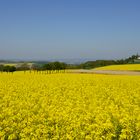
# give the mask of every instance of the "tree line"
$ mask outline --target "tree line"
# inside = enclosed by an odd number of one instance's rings
[[[0,71],[3,72],[12,72],[16,71],[16,67],[15,66],[11,66],[7,65],[6,66],[2,65],[0,65]]]
[[[66,63],[55,61],[57,62],[50,62],[46,64],[41,65],[37,64],[34,64],[31,66],[31,70],[40,71],[45,71],[43,70],[48,71],[54,71],[58,72],[62,70],[65,71],[66,67],[67,69],[67,64]]]
[[[133,64],[134,62],[139,56],[138,54],[134,55],[133,55],[125,59],[113,60],[100,60],[92,61],[88,61],[84,63],[80,63],[82,64],[78,65],[78,68],[87,69],[92,69],[93,68],[106,66],[111,65],[116,65],[125,64],[129,64],[127,63]]]
[[[65,71],[67,69],[90,69],[94,68],[99,67],[110,65],[116,65],[123,64],[134,63],[135,59],[137,59],[139,55],[137,54],[135,55],[133,55],[128,58],[124,59],[116,60],[100,60],[92,61],[88,61],[84,63],[78,64],[67,64],[63,62],[59,62],[57,61],[53,62],[41,63],[34,63],[31,65],[30,65],[27,63],[23,63],[19,66],[16,66],[0,65],[0,71],[3,72],[7,72],[22,71],[26,72],[28,69],[31,73],[31,71],[38,72],[43,71],[47,71],[47,73],[50,73],[55,71],[56,72]]]
[[[28,69],[31,73],[31,71],[37,72],[42,71],[49,71],[47,72],[51,73],[51,71],[59,72],[63,70],[63,72],[64,72],[67,66],[67,65],[66,63],[55,61],[57,62],[50,62],[46,64],[42,64],[40,65],[41,64],[36,64],[36,63],[31,65],[27,63],[24,63],[19,66],[2,65],[0,65],[0,71],[3,72],[11,72],[18,71],[22,71],[26,72]]]

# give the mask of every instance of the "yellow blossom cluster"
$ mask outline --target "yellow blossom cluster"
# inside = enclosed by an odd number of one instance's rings
[[[94,69],[99,70],[117,70],[130,71],[140,71],[140,64],[127,64],[123,65],[113,65],[107,66],[96,68]]]
[[[0,140],[50,140],[48,139],[56,140],[119,140],[136,140],[140,139],[140,76],[126,76],[83,74],[69,74],[65,73],[51,74],[40,74],[32,73],[16,72],[13,74],[1,73],[0,76]]]

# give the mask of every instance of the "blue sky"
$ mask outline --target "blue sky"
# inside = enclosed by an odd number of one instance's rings
[[[140,0],[1,0],[0,3],[0,59],[32,59],[36,60],[59,59],[84,58],[101,59],[115,59],[120,58],[127,57],[132,54],[140,53]]]

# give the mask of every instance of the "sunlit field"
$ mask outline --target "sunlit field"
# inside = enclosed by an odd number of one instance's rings
[[[28,72],[16,72],[13,74],[1,73],[0,76],[0,140],[14,140],[18,139],[25,140],[43,140],[47,139],[60,140],[71,140],[75,139],[80,140],[106,140],[114,139],[112,140],[129,140],[131,139],[136,140],[140,139],[140,76],[121,76],[105,75],[83,74],[69,74],[65,73],[49,74],[30,73]]]
[[[115,65],[107,66],[96,68],[94,69],[99,70],[119,70],[132,71],[140,71],[140,64],[127,64],[123,65]]]
[[[4,66],[15,66],[25,64],[23,63],[3,63]],[[30,66],[34,63],[24,63]]]

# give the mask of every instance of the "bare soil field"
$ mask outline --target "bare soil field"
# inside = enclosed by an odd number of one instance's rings
[[[87,73],[92,74],[90,73],[97,74],[105,74],[118,75],[140,75],[140,72],[138,71],[125,71],[111,70],[88,70],[80,69],[78,70],[72,70],[71,73]]]

